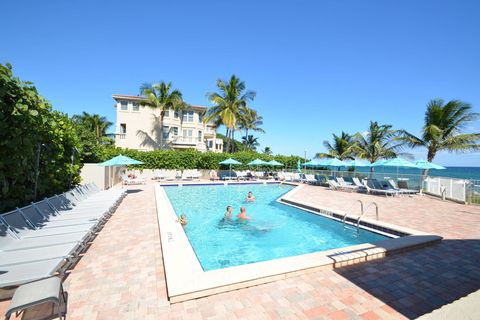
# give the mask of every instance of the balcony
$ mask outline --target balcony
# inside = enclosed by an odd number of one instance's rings
[[[173,145],[184,145],[195,146],[198,144],[203,143],[202,141],[197,138],[199,137],[190,137],[178,136],[174,136],[170,138],[169,139]]]
[[[124,140],[122,139],[126,139],[126,133],[113,133],[115,134],[111,134],[113,135],[115,140],[119,139]]]

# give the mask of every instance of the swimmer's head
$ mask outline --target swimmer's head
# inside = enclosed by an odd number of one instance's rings
[[[229,205],[226,207],[226,211],[229,212],[231,212],[233,208],[231,207],[233,206]]]
[[[240,207],[240,212],[245,212],[246,210],[244,206]]]

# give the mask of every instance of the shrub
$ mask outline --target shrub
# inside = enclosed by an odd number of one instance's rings
[[[61,112],[53,111],[51,105],[39,95],[35,87],[30,82],[24,82],[13,76],[10,64],[5,66],[0,64],[0,206],[0,212],[24,205],[35,199],[35,181],[37,181],[36,199],[62,191],[79,181],[80,162],[77,156],[72,166],[71,157],[79,143],[75,128],[67,116]],[[38,179],[35,178],[38,171]]]
[[[145,163],[143,165],[131,166],[140,169],[214,169],[227,168],[218,164],[220,162],[231,157],[242,163],[242,165],[232,166],[236,169],[242,170],[251,168],[246,164],[257,158],[261,159],[265,161],[269,161],[274,159],[282,163],[288,168],[296,168],[298,159],[303,163],[303,158],[296,156],[288,156],[278,155],[274,156],[253,152],[244,151],[235,153],[224,153],[202,152],[190,149],[182,151],[169,150],[143,151],[110,147],[104,147],[99,156],[100,160],[104,161],[120,154],[125,155]]]

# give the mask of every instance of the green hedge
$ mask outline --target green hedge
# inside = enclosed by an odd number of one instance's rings
[[[53,110],[50,104],[39,95],[35,87],[30,82],[24,82],[13,76],[10,64],[5,66],[0,64],[0,213],[13,208],[27,204],[35,199],[35,184],[36,176],[35,172],[39,172],[36,200],[68,189],[69,183],[76,184],[79,180],[78,172],[81,165],[77,156],[72,167],[71,160],[73,150],[79,146],[79,140],[75,128],[69,118],[64,114]],[[37,154],[40,154],[38,165],[37,171]]]
[[[122,154],[143,162],[143,165],[134,166],[135,168],[144,169],[215,169],[227,168],[218,163],[230,157],[242,163],[242,165],[233,166],[235,168],[241,170],[250,168],[246,164],[257,158],[261,159],[265,161],[269,161],[274,159],[284,164],[288,168],[296,168],[298,159],[303,163],[303,158],[296,156],[289,156],[277,155],[273,156],[252,152],[239,152],[231,154],[227,153],[200,152],[193,150],[178,151],[168,150],[160,150],[147,152],[127,149],[115,148],[104,148],[100,157],[103,161],[107,160],[117,155]]]

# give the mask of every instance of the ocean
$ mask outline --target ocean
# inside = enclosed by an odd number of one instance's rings
[[[480,167],[447,167],[443,170],[429,170],[428,175],[431,176],[437,176],[464,179],[480,180]],[[418,169],[406,168],[398,168],[398,176],[417,176],[422,174],[422,170]],[[393,177],[397,175],[397,168],[391,167],[379,167],[375,169],[375,174],[387,174]],[[369,173],[370,168],[356,168],[356,172]]]

